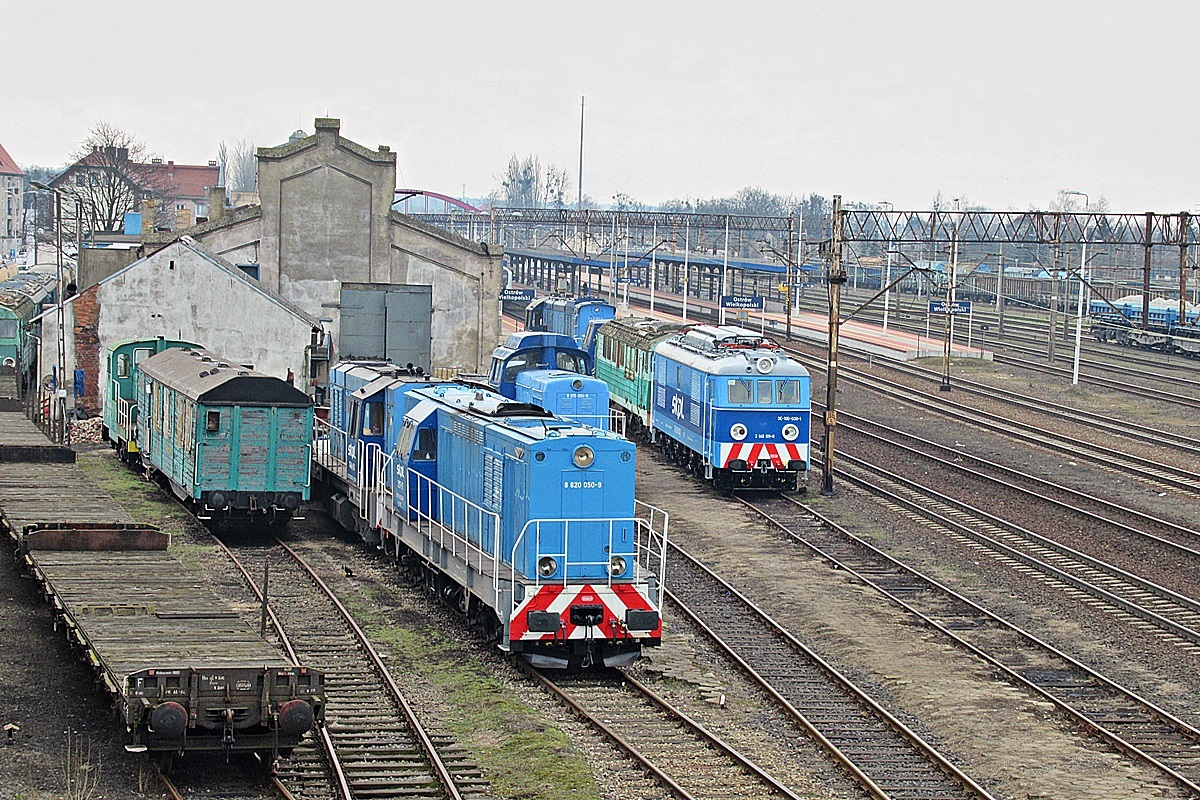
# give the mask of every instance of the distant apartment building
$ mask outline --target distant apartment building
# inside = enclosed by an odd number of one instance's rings
[[[1,145],[0,148],[0,262],[7,260],[10,256],[14,256],[22,245],[22,229],[24,174]]]

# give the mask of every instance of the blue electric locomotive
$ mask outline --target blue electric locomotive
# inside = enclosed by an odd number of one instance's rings
[[[526,329],[532,331],[544,331],[572,336],[578,345],[594,357],[595,347],[595,330],[602,323],[615,318],[616,308],[601,298],[591,297],[575,298],[554,295],[533,301],[526,309]]]
[[[650,439],[662,442],[667,454],[713,481],[718,488],[794,490],[808,470],[811,386],[807,369],[784,354],[777,344],[750,330],[729,326],[693,326],[653,348],[653,398]]]
[[[374,379],[351,390],[378,367],[360,364],[336,365],[331,377],[331,413],[330,425],[315,447],[322,480],[330,485],[338,519],[425,577],[429,589],[480,627],[494,633],[501,647],[544,667],[630,664],[644,647],[660,643],[661,576],[665,557],[666,515],[634,500],[634,447],[619,436],[556,417],[544,410],[471,385],[397,375],[382,367]],[[367,438],[368,403],[382,403],[383,436]],[[332,405],[351,410],[359,393],[359,413],[334,414]]]

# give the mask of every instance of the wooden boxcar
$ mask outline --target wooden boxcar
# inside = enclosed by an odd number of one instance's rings
[[[159,336],[155,339],[126,341],[118,344],[109,350],[107,356],[107,391],[104,396],[103,415],[103,436],[117,451],[121,460],[126,461],[137,452],[136,428],[138,419],[136,390],[138,366],[147,359],[169,348],[198,348],[198,345],[180,340],[169,340]]]
[[[139,364],[137,383],[138,409],[137,444],[145,464],[165,476],[177,495],[194,504],[201,518],[237,518],[285,522],[309,495],[309,470],[314,413],[311,398],[288,382],[224,360],[200,348],[172,348],[153,356]]]

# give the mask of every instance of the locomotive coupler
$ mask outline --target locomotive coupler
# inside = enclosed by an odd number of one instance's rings
[[[224,719],[224,724],[222,738],[222,745],[225,756],[226,763],[229,763],[231,753],[234,743],[233,718],[233,713],[232,709],[225,709],[223,713]]]

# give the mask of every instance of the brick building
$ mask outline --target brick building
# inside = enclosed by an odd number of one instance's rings
[[[22,245],[23,194],[25,183],[23,171],[19,168],[2,146],[0,146],[0,263],[4,262],[11,255],[15,255]]]

